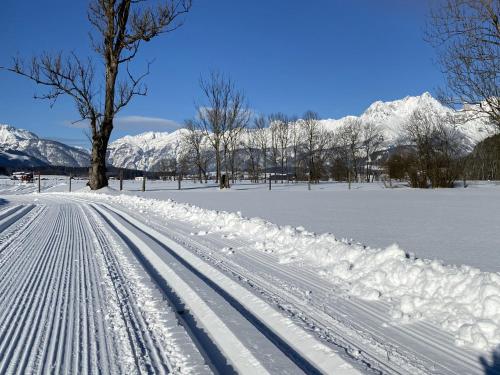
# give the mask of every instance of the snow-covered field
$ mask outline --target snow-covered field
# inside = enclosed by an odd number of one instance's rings
[[[347,239],[372,247],[386,247],[396,243],[404,250],[422,258],[443,260],[446,264],[471,265],[485,271],[500,272],[500,232],[498,225],[500,218],[500,183],[470,183],[467,188],[426,190],[402,188],[387,189],[381,184],[353,184],[351,191],[345,183],[323,183],[313,186],[309,192],[306,184],[275,184],[270,193],[266,184],[241,183],[234,185],[230,191],[221,191],[212,183],[206,184],[183,182],[181,191],[177,190],[177,182],[148,181],[146,193],[140,192],[141,182],[124,181],[124,193],[159,199],[171,199],[178,202],[189,203],[203,208],[233,212],[241,212],[244,217],[260,217],[280,225],[302,226],[309,231],[334,234],[338,239]],[[64,184],[50,191],[67,191],[68,186]],[[75,189],[83,187],[85,183],[74,181]],[[119,189],[118,181],[111,181],[111,187]]]
[[[378,184],[358,184],[348,191],[346,184],[315,184],[309,192],[305,184],[276,184],[270,193],[265,185],[237,184],[229,191],[220,191],[212,185],[184,183],[180,192],[174,182],[148,182],[148,192],[139,192],[140,182],[125,181],[125,195],[111,188],[97,195],[84,192],[60,193],[69,189],[64,180],[45,181],[44,194],[29,194],[37,185],[11,186],[5,181],[0,209],[0,267],[5,267],[5,282],[0,282],[0,313],[0,356],[3,370],[40,370],[49,365],[66,370],[94,369],[136,371],[236,371],[244,373],[320,373],[491,374],[500,372],[495,350],[500,343],[500,294],[498,214],[500,187],[493,184],[473,184],[466,189],[436,190],[385,189]],[[73,181],[73,191],[84,187],[84,181]],[[23,281],[36,270],[36,281]],[[69,333],[70,339],[61,344],[60,338]],[[32,329],[12,322],[28,322]],[[109,342],[103,352],[102,336]]]

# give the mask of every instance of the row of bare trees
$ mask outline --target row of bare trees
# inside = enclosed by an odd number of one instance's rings
[[[255,182],[267,182],[269,178],[278,181],[309,181],[315,183],[323,179],[333,177],[339,180],[373,180],[372,156],[380,150],[383,140],[381,129],[373,123],[364,123],[354,118],[335,131],[329,131],[321,123],[317,114],[311,111],[306,112],[300,119],[281,113],[274,113],[267,116],[252,116],[243,92],[237,88],[231,79],[218,72],[212,72],[207,79],[199,79],[204,101],[196,107],[196,117],[186,121],[182,141],[182,154],[170,155],[170,163],[160,163],[162,171],[172,174],[182,170],[182,173],[197,176],[199,181],[207,181],[212,171],[215,181],[223,188],[229,187],[229,182],[243,175]]]
[[[254,182],[283,181],[308,181],[315,184],[324,179],[333,179],[339,181],[360,181],[371,182],[382,174],[388,174],[390,178],[406,180],[414,187],[448,187],[453,185],[456,179],[464,175],[464,160],[467,150],[467,141],[458,127],[457,118],[455,113],[438,114],[429,109],[416,110],[402,127],[398,145],[388,150],[380,125],[352,116],[332,130],[326,127],[315,112],[309,111],[299,118],[281,113],[274,113],[267,116],[251,116],[244,94],[235,87],[232,80],[219,73],[212,73],[208,79],[200,79],[200,85],[207,103],[197,106],[197,116],[186,123],[182,139],[178,141],[170,161],[162,164],[162,169],[172,175],[195,175],[199,181],[207,181],[213,170],[213,178],[223,188],[229,187],[230,180],[234,181],[242,176]]]

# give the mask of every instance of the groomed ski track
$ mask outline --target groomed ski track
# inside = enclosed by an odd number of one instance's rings
[[[79,205],[71,204],[50,204],[46,205],[19,205],[6,210],[7,217],[25,214],[3,231],[0,240],[0,374],[49,373],[169,373],[181,366],[194,372],[206,370],[201,355],[196,356],[196,350],[185,331],[176,325],[174,313],[167,308],[159,315],[153,316],[154,311],[145,311],[136,300],[138,293],[148,293],[147,286],[134,290],[134,286],[125,276],[117,254],[113,252],[108,237],[89,212]],[[183,353],[172,348],[186,346],[192,358],[188,360],[182,357]],[[165,321],[166,325],[163,330],[154,331],[156,321]]]
[[[245,243],[235,238],[223,238],[219,235],[192,236],[193,228],[181,222],[162,223],[122,208],[65,194],[44,194],[36,196],[17,196],[0,210],[0,373],[224,373],[273,374],[316,373],[451,374],[460,373],[481,374],[484,370],[473,353],[450,346],[450,338],[429,324],[421,323],[400,329],[384,326],[387,306],[340,298],[311,271],[280,266],[272,254],[245,251]],[[237,249],[238,257],[228,257],[222,249]]]
[[[0,373],[217,373],[272,374],[327,373],[356,374],[361,365],[352,366],[333,349],[323,344],[312,335],[292,323],[260,299],[254,296],[218,271],[203,267],[203,261],[195,256],[190,261],[199,261],[198,267],[186,262],[178,253],[186,249],[155,237],[158,233],[149,231],[124,212],[102,205],[56,197],[39,197],[33,205],[27,197],[20,197],[0,211],[0,226],[5,222],[0,239]],[[147,306],[155,300],[165,302],[160,306]],[[239,293],[248,299],[245,303],[235,297]],[[146,291],[153,300],[140,299]]]

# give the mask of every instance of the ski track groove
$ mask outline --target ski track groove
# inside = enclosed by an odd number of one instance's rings
[[[126,279],[119,266],[115,255],[109,251],[103,252],[107,268],[112,276],[113,285],[117,294],[122,297],[121,300],[127,302],[120,305],[121,310],[126,322],[130,327],[129,332],[133,332],[134,351],[136,360],[140,358],[146,359],[140,365],[147,370],[154,370],[155,372],[164,373],[168,372],[170,365],[165,357],[164,358],[159,348],[154,342],[154,338],[150,335],[148,326],[137,307],[137,303],[134,298],[126,283]],[[91,212],[86,208],[86,217],[98,243],[105,249],[105,238],[112,234],[106,233],[99,227],[95,221],[95,217],[90,221]]]
[[[206,236],[192,236],[193,228],[188,224],[177,220],[173,220],[163,227],[148,219],[148,223],[178,242],[186,244],[199,253],[208,258],[231,273],[239,274],[236,268],[243,269],[234,263],[226,256],[218,254],[214,249],[221,249],[225,247],[241,250],[248,246],[248,242],[236,239],[220,238],[221,232]],[[482,367],[474,353],[464,356],[463,352],[458,353],[442,343],[450,340],[450,336],[439,330],[431,323],[424,321],[420,321],[415,324],[408,324],[404,326],[404,333],[416,341],[433,347],[436,352],[444,353],[459,364],[467,364],[468,369],[478,374],[482,373]],[[351,311],[362,311],[365,317],[372,319],[376,323],[368,325],[370,334],[381,342],[385,335],[375,328],[383,321],[381,317],[387,316],[388,305],[383,302],[375,303],[353,302],[349,300],[343,300],[348,306],[335,306],[335,312],[329,306],[320,306],[320,311],[326,313],[330,319],[325,327],[334,332],[333,327],[338,324],[339,311],[344,316],[348,316]],[[327,298],[331,293],[331,288],[313,280],[321,279],[315,271],[302,268],[299,273],[292,269],[288,270],[286,265],[273,266],[277,263],[275,255],[271,255],[264,252],[243,251],[245,256],[257,265],[256,269],[266,268],[272,270],[273,275],[285,275],[290,280],[300,281],[305,285],[309,285],[321,291]],[[440,371],[450,374],[454,374],[455,370],[429,358],[423,362],[413,357],[413,361],[422,362],[423,368],[416,367],[415,370],[433,373],[441,373]],[[272,282],[264,280],[258,281],[259,277],[246,271],[240,274],[242,278],[256,284],[263,285],[263,289],[269,291],[275,289]],[[398,365],[394,367],[389,363],[379,363],[384,371],[403,373],[408,371]],[[395,352],[387,353],[400,355],[399,362],[404,364],[405,356],[412,356],[411,352],[405,351],[400,354],[400,348],[394,347]],[[364,346],[360,351],[370,356],[370,350]],[[281,290],[277,295],[284,297],[288,292]],[[354,327],[355,331],[362,332],[366,329]],[[285,301],[297,307],[296,303]],[[304,316],[309,315],[304,310]],[[367,360],[374,360],[368,356]],[[304,271],[305,277],[300,274]],[[425,355],[419,356],[425,359]]]
[[[26,255],[28,253],[27,249],[21,248],[21,252],[20,257],[13,261],[15,265],[19,263],[18,260],[22,262],[18,267],[12,267],[10,274],[14,273],[14,280],[11,279],[11,285],[17,285],[17,288],[13,288],[11,294],[7,295],[5,299],[0,300],[0,305],[2,308],[2,314],[0,318],[2,325],[0,336],[0,355],[3,359],[0,368],[0,373],[6,371],[6,366],[11,362],[12,352],[18,342],[16,333],[27,324],[23,324],[27,314],[31,310],[21,308],[24,304],[34,308],[35,303],[29,304],[28,301],[34,292],[36,287],[43,275],[42,271],[45,269],[51,254],[50,248],[52,243],[47,237],[40,246],[42,250],[35,256],[31,257]],[[22,272],[18,272],[20,268],[27,270],[29,274],[34,275],[34,278],[23,277]],[[51,224],[56,225],[59,223],[52,223]],[[7,283],[4,279],[3,283]]]
[[[76,374],[154,373],[163,374],[172,372],[172,365],[135,297],[117,254],[111,245],[110,238],[121,238],[117,228],[110,224],[88,200],[68,198],[62,204],[59,198],[46,197],[49,204],[9,204],[0,211],[0,222],[5,224],[0,229],[0,374],[38,374],[53,373]],[[330,347],[345,350],[345,355],[369,372],[395,374],[455,374],[458,368],[468,373],[482,373],[482,367],[472,351],[455,351],[449,344],[453,337],[439,330],[433,322],[421,321],[394,328],[397,334],[447,358],[447,363],[438,363],[424,353],[413,353],[409,347],[391,338],[392,327],[381,328],[387,321],[390,305],[385,301],[368,302],[343,297],[314,270],[292,264],[279,264],[277,253],[258,252],[248,248],[249,240],[225,236],[225,232],[213,232],[203,236],[193,235],[193,225],[182,221],[169,219],[168,224],[124,208],[125,211],[186,248],[283,312]],[[226,247],[236,250],[238,262],[220,250]],[[142,230],[117,213],[119,220],[141,232]],[[116,310],[110,315],[108,299],[116,301]],[[122,360],[125,355],[133,359],[128,366]],[[122,240],[120,246],[133,253]],[[306,297],[306,292],[313,292],[312,298]],[[359,323],[352,316],[365,319]]]
[[[418,329],[411,324],[404,325],[404,332],[416,341],[424,341],[438,352],[444,352],[459,363],[465,363],[481,371],[481,367],[478,362],[469,357],[464,357],[463,353],[459,353],[448,348],[440,341],[433,338],[437,336],[443,340],[447,335],[436,329],[436,327],[425,321],[418,321]],[[308,277],[304,277],[298,272],[293,272],[296,270],[288,270],[286,266],[281,265],[280,267],[272,266],[277,262],[267,253],[255,254],[250,251],[246,251],[245,256],[249,258],[261,267],[272,269],[274,274],[282,274],[287,276],[289,280],[296,280],[300,281],[305,285],[311,285],[311,281],[319,278],[315,272],[304,268],[302,271]],[[374,337],[381,338],[385,336],[382,332],[376,329],[383,321],[380,317],[387,316],[387,311],[382,310],[382,307],[389,308],[384,302],[378,303],[353,303],[348,300],[344,300],[348,308],[341,306],[335,306],[347,315],[350,311],[357,310],[366,313],[369,318],[373,319],[374,324],[369,325],[371,331]],[[317,282],[312,285],[326,296],[331,295],[331,290],[320,282]],[[232,239],[228,240],[224,239],[224,243],[233,245],[233,248],[244,248],[245,244],[244,242]],[[443,369],[447,369],[450,374],[454,371],[442,364],[435,363],[435,365]],[[325,306],[326,310],[331,310],[329,306]],[[421,333],[425,331],[425,335]]]
[[[10,207],[0,212],[1,218],[6,219],[26,210],[13,224],[3,230],[0,237],[0,374],[44,374],[49,373],[86,374],[148,373],[165,374],[170,372],[170,364],[155,340],[154,334],[142,316],[140,309],[127,286],[127,281],[120,270],[120,265],[106,239],[110,234],[100,229],[96,222],[89,218],[91,212],[75,204],[37,205],[30,209]],[[122,309],[123,328],[128,332],[114,332],[108,321],[107,300],[109,293],[115,293]],[[135,368],[122,368],[122,356],[129,351],[134,352],[137,358]],[[114,288],[108,291],[104,286],[107,277]],[[132,338],[124,342],[118,340],[117,335]]]

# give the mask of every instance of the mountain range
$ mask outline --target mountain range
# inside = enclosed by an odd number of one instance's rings
[[[87,166],[91,163],[88,151],[84,149],[70,146],[56,141],[40,138],[35,134],[26,130],[20,129],[7,125],[0,125],[0,165],[12,167],[33,167],[49,165],[74,167],[79,166]]]
[[[87,150],[80,148],[69,146],[59,142],[40,138],[33,133],[6,125],[0,125],[0,166],[11,166],[19,165],[32,166],[43,165],[74,166],[88,166],[90,158]],[[324,119],[319,121],[327,130],[334,130],[346,124],[349,119],[358,118],[363,121],[369,121],[379,125],[382,129],[386,146],[389,147],[397,142],[404,124],[416,109],[421,109],[434,112],[440,115],[459,115],[460,111],[456,111],[442,105],[427,92],[419,96],[408,96],[402,99],[388,102],[377,101],[372,104],[359,116],[348,116],[338,119]],[[170,133],[164,132],[148,132],[133,136],[126,136],[113,141],[108,148],[108,162],[116,167],[143,170],[152,170],[161,159],[173,155],[181,140],[184,129],[180,129]],[[482,140],[495,133],[495,128],[484,119],[476,119],[457,126],[467,141],[470,148]]]

